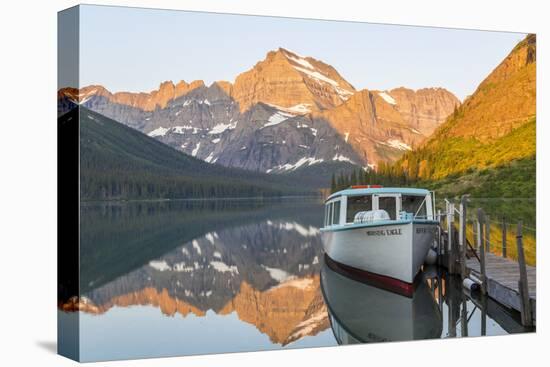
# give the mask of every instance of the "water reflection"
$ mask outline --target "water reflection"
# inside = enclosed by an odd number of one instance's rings
[[[84,361],[246,351],[314,346],[326,346],[346,343],[420,339],[468,335],[494,335],[524,331],[514,318],[493,304],[464,296],[459,283],[437,271],[425,271],[412,297],[405,297],[342,276],[325,265],[319,229],[323,219],[322,203],[314,200],[277,200],[193,201],[93,204],[83,206],[81,214],[81,294],[78,300],[62,300],[64,310],[80,311],[80,357]]]
[[[427,282],[425,278],[420,279],[412,296],[403,295],[371,285],[348,278],[325,265],[321,273],[321,281],[324,298],[330,313],[331,324],[336,338],[340,344],[349,344],[375,342],[411,340],[437,338],[441,335],[443,326],[441,311],[431,293]]]
[[[315,201],[268,201],[139,203],[118,204],[110,207],[89,205],[81,216],[89,226],[85,227],[82,246],[87,255],[83,260],[82,296],[76,308],[83,312],[81,331],[95,347],[81,350],[84,359],[134,358],[141,352],[136,346],[146,341],[121,342],[125,337],[109,341],[120,346],[116,351],[110,348],[104,335],[98,337],[99,326],[109,319],[109,325],[117,324],[117,332],[126,331],[150,324],[153,319],[156,325],[163,323],[162,318],[170,317],[191,326],[195,320],[220,326],[231,321],[233,333],[251,332],[246,325],[252,326],[258,332],[245,343],[236,339],[207,343],[206,347],[191,349],[186,346],[159,345],[150,355],[156,356],[254,350],[288,347],[335,344],[330,332],[327,312],[320,291],[319,275],[322,253],[319,225],[322,220],[321,202]],[[156,327],[142,330],[144,339],[163,338],[155,333]],[[164,328],[163,333],[173,333],[173,337],[190,338],[170,328]],[[97,344],[104,344],[109,352],[101,354]],[[137,309],[146,310],[146,319],[135,313]],[[197,333],[208,334],[209,327],[204,325]]]
[[[325,263],[321,271],[321,283],[324,299],[329,312],[331,325],[335,337],[339,344],[347,344],[428,339],[471,336],[500,335],[534,331],[521,326],[517,313],[504,308],[489,298],[482,297],[479,293],[471,294],[463,290],[460,277],[449,275],[434,267],[426,267],[417,279],[414,292],[410,295],[401,294],[369,284],[366,279],[350,278],[338,269]]]
[[[85,294],[87,301],[87,312],[101,314],[116,306],[153,305],[166,316],[186,315],[204,316],[209,309],[222,316],[236,311],[240,320],[253,324],[262,332],[267,334],[272,342],[285,345],[302,336],[315,334],[317,330],[324,330],[328,325],[325,315],[317,315],[325,312],[320,295],[318,279],[320,248],[318,228],[304,223],[292,222],[282,219],[273,219],[209,232],[185,243],[139,268]],[[307,324],[308,332],[304,334],[303,328]],[[315,318],[315,325],[310,321]]]

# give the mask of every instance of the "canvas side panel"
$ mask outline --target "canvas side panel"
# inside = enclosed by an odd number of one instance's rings
[[[58,91],[57,95],[58,115],[57,133],[58,175],[58,216],[57,220],[58,246],[58,353],[71,359],[79,360],[79,315],[78,311],[79,291],[79,208],[80,204],[79,191],[79,116],[78,99],[79,77],[79,6],[58,12]]]

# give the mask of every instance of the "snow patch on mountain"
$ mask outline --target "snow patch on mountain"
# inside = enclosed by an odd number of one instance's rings
[[[308,61],[304,58],[299,56],[297,57],[295,57],[289,54],[284,55],[290,60],[302,66],[313,70],[315,69],[313,65]]]
[[[210,152],[208,156],[204,159],[207,163],[213,163],[215,162],[214,157],[213,152]]]
[[[276,224],[268,220],[268,225],[277,227],[279,229],[287,231],[294,231],[298,232],[301,236],[306,237],[312,237],[316,236],[320,234],[320,230],[317,228],[312,226],[308,226],[307,228],[300,224],[296,222],[284,222]]]
[[[264,103],[280,111],[283,111],[292,114],[306,114],[310,112],[311,112],[311,104],[307,103],[303,103],[299,104],[289,107],[285,107],[274,104],[268,103]]]
[[[214,237],[212,233],[207,233],[205,236],[205,237],[213,246],[214,242]]]
[[[210,264],[213,268],[219,272],[226,273],[224,272],[229,272],[233,274],[239,274],[239,272],[237,266],[233,265],[228,265],[221,261],[211,261]]]
[[[389,139],[391,140],[387,140],[384,144],[393,148],[400,150],[404,150],[409,151],[413,149],[407,144],[397,139]]]
[[[182,126],[174,126],[171,131],[173,133],[180,134],[184,134],[186,130],[193,130],[198,129],[194,127],[189,125],[184,125]]]
[[[273,279],[280,283],[285,281],[293,277],[292,275],[285,271],[281,269],[268,267],[264,265],[261,265],[270,275]]]
[[[309,70],[305,68],[293,65],[294,68],[300,72],[305,74],[309,77],[317,81],[321,81],[329,84],[335,87],[338,87],[339,85],[337,82],[332,79],[329,78],[318,71],[316,70]]]
[[[348,162],[354,164],[355,162],[349,158],[340,154],[336,154],[332,159],[333,161]]]
[[[291,117],[295,116],[293,115],[288,113],[282,112],[279,111],[270,116],[267,123],[263,125],[264,129],[266,127],[277,125]]]
[[[266,173],[270,173],[270,172],[279,170],[282,171],[289,171],[294,170],[304,165],[309,166],[319,163],[323,162],[325,160],[321,158],[319,159],[318,159],[314,157],[303,157],[293,164],[289,163],[282,165],[277,166],[267,170]]]
[[[191,154],[193,157],[197,157],[196,156],[200,148],[201,142],[198,142],[195,148],[192,150]]]
[[[197,240],[193,240],[192,243],[193,248],[194,248],[199,255],[201,255],[202,254],[200,245],[199,245]]]
[[[209,134],[220,134],[226,131],[227,130],[232,130],[236,128],[238,121],[234,121],[234,123],[231,119],[230,122],[226,124],[222,123],[219,123],[214,126],[208,133]]]
[[[171,128],[168,128],[160,127],[148,133],[148,136],[153,137],[161,136],[165,136],[166,134],[170,129]]]
[[[162,271],[160,272],[171,270],[171,267],[164,261],[154,260],[149,262],[149,266],[155,269],[155,270]]]
[[[192,266],[187,266],[185,262],[179,262],[181,263],[176,263],[173,265],[171,270],[173,271],[180,272],[192,272],[195,268]]]
[[[295,65],[292,65],[296,70],[302,73],[321,84],[324,82],[331,85],[337,93],[342,100],[347,100],[353,93],[353,92],[341,87],[339,83],[323,74],[317,69],[313,68],[306,68]],[[310,66],[312,65],[308,63]]]
[[[386,102],[390,104],[395,105],[397,104],[395,100],[395,99],[385,92],[378,92],[379,96],[383,98]]]
[[[327,319],[328,315],[325,310],[321,310],[309,318],[301,322],[296,326],[294,331],[288,338],[292,340],[297,340],[312,334],[315,329],[323,322]]]
[[[271,289],[274,289],[284,287],[291,287],[300,289],[304,290],[310,288],[315,285],[313,279],[309,278],[298,279],[296,278],[292,278],[274,288]]]

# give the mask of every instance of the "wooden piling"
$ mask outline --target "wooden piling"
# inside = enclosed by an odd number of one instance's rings
[[[458,243],[455,241],[454,220],[455,215],[454,214],[455,208],[453,203],[448,203],[447,210],[448,208],[447,219],[448,245],[446,250],[448,251],[448,266],[447,266],[449,274],[454,274],[458,273],[457,268],[457,247]]]
[[[524,253],[522,237],[522,221],[519,221],[517,227],[517,232],[516,236],[519,270],[520,278],[518,282],[518,289],[520,294],[521,302],[521,318],[523,326],[532,326],[533,322],[531,312],[531,307],[529,298],[529,294],[527,274]]]
[[[491,252],[491,219],[487,214],[485,217],[485,252]]]
[[[439,220],[438,233],[438,242],[437,246],[438,252],[437,262],[439,267],[441,267],[441,261],[443,253],[442,248],[442,221],[441,210],[438,210],[437,217],[438,222]]]
[[[467,296],[462,291],[462,299],[461,320],[461,334],[464,338],[468,336],[468,321],[467,300]]]
[[[507,233],[506,222],[505,218],[503,215],[502,222],[502,255],[505,259],[507,255],[507,241],[506,237]]]
[[[461,278],[464,280],[466,277],[466,237],[467,215],[466,217],[467,211],[467,198],[464,194],[461,199],[460,208],[460,219],[459,217],[460,234],[459,238],[460,242],[460,266]]]
[[[482,284],[481,285],[481,291],[484,296],[487,292],[487,283],[486,279],[485,258],[485,245],[483,241],[484,235],[484,214],[482,209],[478,207],[477,211],[477,215],[478,219],[477,224],[477,245],[479,250],[480,256],[480,266],[481,280]]]
[[[486,336],[487,334],[487,296],[485,295],[481,297],[481,336]]]

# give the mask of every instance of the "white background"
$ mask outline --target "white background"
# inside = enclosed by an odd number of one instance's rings
[[[56,330],[56,11],[75,5],[75,1],[52,0],[36,1],[8,0],[0,4],[0,91],[1,95],[0,128],[0,366],[66,366],[76,364],[54,354]],[[400,363],[411,365],[438,363],[450,366],[477,364],[516,366],[529,363],[539,365],[547,363],[549,341],[548,322],[548,269],[549,215],[545,214],[549,210],[548,151],[550,135],[548,130],[549,82],[549,9],[545,9],[545,1],[518,0],[514,1],[440,1],[399,0],[383,1],[225,0],[155,0],[94,1],[98,4],[127,5],[151,7],[314,18],[526,32],[537,32],[537,139],[538,255],[537,334],[450,340],[442,340],[254,353],[246,353],[102,363],[96,365],[131,366],[209,366],[218,365],[231,366],[328,364],[389,365]]]

